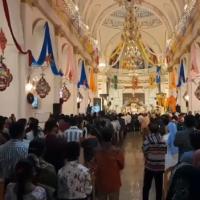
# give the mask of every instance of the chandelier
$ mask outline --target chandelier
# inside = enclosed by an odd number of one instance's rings
[[[124,48],[122,54],[122,56],[120,62],[120,67],[123,69],[134,70],[132,69],[139,68],[143,68],[144,66],[144,60],[142,56],[141,52],[137,44],[141,35],[139,31],[139,26],[135,13],[135,8],[133,2],[129,1],[125,1],[127,2],[124,2],[124,5],[127,13],[125,18],[124,27],[122,35],[122,40],[124,44]]]

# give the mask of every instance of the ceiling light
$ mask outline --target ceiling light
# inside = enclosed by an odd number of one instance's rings
[[[89,30],[89,26],[87,25],[85,25],[86,29]]]
[[[187,10],[188,6],[188,4],[185,4],[184,9],[185,10]]]
[[[30,91],[34,88],[33,87],[32,83],[28,82],[25,87],[26,92],[32,92]]]
[[[106,67],[106,63],[99,63],[99,67]]]
[[[78,11],[79,11],[79,9],[77,5],[75,5],[75,10]]]

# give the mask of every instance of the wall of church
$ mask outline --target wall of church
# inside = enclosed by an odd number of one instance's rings
[[[2,1],[0,1],[0,26],[6,35],[8,42],[5,54],[5,62],[9,69],[10,69],[13,76],[13,80],[8,88],[4,91],[0,93],[0,114],[8,117],[11,113],[15,114],[17,118],[22,117],[38,117],[41,121],[45,121],[49,115],[49,114],[53,112],[53,103],[59,103],[60,93],[60,89],[65,82],[71,94],[71,95],[68,101],[63,103],[62,110],[64,114],[78,114],[77,105],[77,84],[71,83],[64,77],[55,76],[52,72],[50,67],[41,67],[36,68],[28,66],[28,56],[20,54],[16,48],[10,34],[5,16],[4,15]],[[28,3],[23,3],[19,0],[7,0],[11,17],[12,27],[17,40],[24,49],[31,49],[35,58],[37,59],[40,53],[44,37],[44,25],[46,21],[49,24],[50,32],[54,54],[57,66],[65,73],[67,72],[68,48],[71,48],[74,52],[74,46],[64,37],[60,34],[53,21],[36,6],[31,5]],[[39,109],[33,109],[31,105],[27,103],[26,96],[28,92],[25,87],[29,79],[32,83],[40,79],[42,72],[46,80],[50,84],[51,89],[48,95],[43,99],[39,98]],[[85,113],[88,104],[89,94],[89,90],[82,89],[82,93],[84,100],[81,104],[80,113]],[[79,80],[81,68],[79,64],[80,55],[74,53],[78,75],[77,76],[77,81]],[[86,70],[87,76],[89,82],[89,70],[87,67]],[[38,96],[35,90],[30,91],[36,96]],[[68,35],[69,39],[70,35]]]

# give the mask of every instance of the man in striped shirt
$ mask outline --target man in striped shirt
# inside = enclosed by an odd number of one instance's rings
[[[70,122],[70,128],[65,131],[63,135],[64,139],[68,140],[66,141],[69,142],[80,142],[83,137],[83,131],[80,129],[79,129],[77,125],[78,123],[75,117],[71,119]]]
[[[150,190],[153,178],[154,178],[156,187],[156,200],[162,200],[163,179],[163,175],[165,167],[165,155],[167,151],[167,146],[165,142],[163,142],[162,137],[159,132],[159,125],[155,122],[151,122],[149,125],[149,129],[150,133],[146,136],[144,141],[143,148],[145,160],[145,170],[144,174],[143,193],[143,200],[148,200],[149,198],[149,190]]]
[[[0,146],[0,177],[5,179],[13,177],[15,166],[19,160],[26,158],[28,154],[28,143],[27,143],[23,141],[24,135],[24,126],[20,123],[16,122],[11,126],[10,133],[11,139],[7,142],[4,144]]]

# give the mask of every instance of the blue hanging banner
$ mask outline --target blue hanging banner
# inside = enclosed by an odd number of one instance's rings
[[[78,86],[79,89],[81,85],[85,86],[86,88],[90,88],[89,87],[86,74],[85,70],[85,66],[84,61],[82,61],[82,65],[81,74],[80,81],[79,81],[77,86]]]
[[[157,66],[156,71],[156,83],[159,84],[161,83],[161,67],[159,66]]]
[[[177,87],[181,87],[183,83],[184,84],[186,82],[184,68],[183,60],[182,59],[180,67],[180,71],[178,81]]]
[[[36,66],[40,67],[47,59],[48,58],[49,63],[51,67],[51,69],[54,75],[59,76],[63,76],[63,73],[57,68],[54,57],[52,45],[50,34],[49,27],[48,23],[46,21],[45,26],[45,30],[44,41],[43,43],[41,52],[39,57],[37,61],[36,62],[35,58],[32,58],[32,65],[36,67]]]

